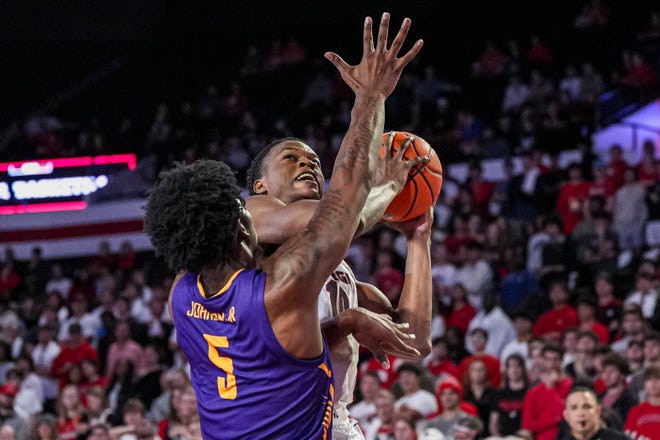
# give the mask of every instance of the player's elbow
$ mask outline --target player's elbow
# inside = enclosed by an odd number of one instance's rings
[[[431,342],[427,337],[426,339],[423,343],[419,344],[415,347],[418,351],[420,353],[417,360],[422,360],[428,356],[431,352],[432,347]]]

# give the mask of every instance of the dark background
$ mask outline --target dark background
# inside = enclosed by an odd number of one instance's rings
[[[111,113],[117,108],[151,106],[154,102],[199,94],[211,82],[222,84],[223,80],[233,78],[248,45],[257,44],[265,50],[273,39],[295,37],[308,49],[312,62],[327,50],[334,50],[351,62],[357,61],[361,47],[361,28],[364,15],[374,16],[376,24],[383,10],[391,11],[393,32],[405,15],[414,20],[409,43],[422,36],[427,42],[417,63],[435,65],[443,78],[456,81],[468,76],[470,63],[477,57],[488,39],[503,45],[510,37],[519,38],[523,48],[532,32],[538,33],[554,46],[562,45],[583,2],[575,1],[360,1],[248,1],[178,2],[158,0],[79,0],[59,1],[23,0],[0,3],[0,103],[0,126],[33,112],[55,102],[60,115],[83,111],[96,114]],[[615,35],[626,32],[629,24],[641,20],[633,10],[622,14],[621,7],[631,8],[637,2],[611,2]],[[613,64],[618,58],[617,38],[601,35],[603,50],[611,50]],[[89,89],[70,91],[95,72],[100,75]],[[561,56],[570,60],[580,48],[569,45],[562,49]],[[318,66],[329,68],[329,63],[319,59]],[[144,104],[134,102],[138,93]]]

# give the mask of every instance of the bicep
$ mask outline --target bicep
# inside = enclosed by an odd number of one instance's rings
[[[259,243],[263,245],[279,245],[283,243],[288,239],[297,234],[307,226],[315,211],[318,204],[318,200],[300,200],[287,205],[274,197],[266,196],[254,196],[246,200],[246,207],[253,217],[253,222],[258,235]]]
[[[367,283],[360,282],[356,282],[356,286],[358,299],[358,305],[376,313],[386,313],[396,318],[396,313],[390,301],[382,291],[375,286]]]

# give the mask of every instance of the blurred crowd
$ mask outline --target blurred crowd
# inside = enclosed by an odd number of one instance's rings
[[[445,182],[455,190],[444,192],[436,208],[432,253],[434,289],[433,352],[422,364],[409,364],[393,358],[388,371],[363,352],[358,388],[352,412],[369,439],[409,440],[432,427],[447,439],[515,436],[540,439],[569,438],[562,405],[572,384],[591,386],[600,398],[603,425],[639,436],[660,424],[642,426],[637,408],[660,416],[660,146],[644,139],[642,159],[634,163],[625,162],[622,145],[613,145],[605,159],[591,153],[589,137],[598,123],[598,99],[604,91],[615,88],[641,102],[657,97],[660,54],[660,14],[648,10],[614,63],[609,61],[599,39],[617,19],[603,2],[593,0],[575,17],[573,39],[583,57],[567,61],[549,36],[530,35],[501,42],[483,42],[483,50],[465,70],[471,73],[459,82],[442,79],[442,65],[416,65],[406,73],[387,104],[387,127],[415,132],[435,146],[443,163],[469,162],[469,176],[465,182]],[[28,261],[17,261],[10,246],[5,248],[0,269],[0,439],[201,439],[195,397],[167,308],[167,295],[173,277],[151,253],[135,253],[128,241],[117,250],[102,242],[95,257],[72,260],[47,260],[36,247]],[[303,138],[329,168],[350,119],[351,93],[294,38],[248,48],[233,81],[221,86],[210,84],[201,96],[159,104],[147,122],[124,116],[114,120],[64,121],[56,115],[35,115],[11,130],[0,146],[7,153],[31,151],[31,158],[137,151],[143,157],[154,154],[161,169],[174,160],[190,162],[203,157],[227,161],[242,176],[255,152],[274,138],[291,135]],[[346,256],[358,279],[375,283],[396,305],[404,280],[405,239],[392,230],[381,227],[355,241]],[[495,182],[484,180],[481,159],[503,158],[505,179]],[[557,157],[561,151],[576,149],[583,151],[583,161],[561,168]],[[510,157],[521,159],[522,169],[516,171]]]

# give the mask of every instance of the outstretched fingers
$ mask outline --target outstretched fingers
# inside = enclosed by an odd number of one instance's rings
[[[402,57],[398,59],[398,69],[401,69],[411,62],[419,52],[423,45],[423,40],[419,38],[415,43],[411,49]]]
[[[366,17],[365,19],[363,31],[363,57],[365,57],[375,51],[374,46],[372,25],[372,21],[371,17]]]
[[[384,53],[387,49],[388,30],[389,28],[390,14],[386,12],[382,16],[380,24],[376,49],[377,53]]]
[[[403,21],[400,29],[392,43],[390,50],[393,57],[397,56],[404,42],[411,25],[411,21],[409,18],[405,18]]]

